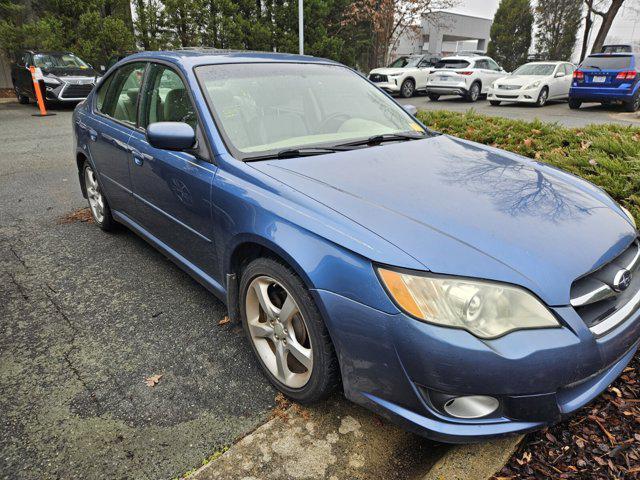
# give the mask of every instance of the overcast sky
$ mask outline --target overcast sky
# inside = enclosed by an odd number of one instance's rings
[[[628,43],[640,40],[640,1],[636,0],[627,0],[625,3],[637,5],[635,9],[626,6],[619,12],[612,28],[609,34],[609,39],[614,38],[621,42]],[[499,4],[499,0],[461,0],[460,6],[454,9],[454,11],[489,18],[493,18]],[[594,40],[597,30],[591,36]]]

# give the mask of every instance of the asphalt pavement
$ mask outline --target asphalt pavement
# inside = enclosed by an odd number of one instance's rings
[[[275,393],[260,371],[238,324],[217,325],[226,313],[225,307],[203,288],[138,237],[124,229],[114,234],[104,233],[93,224],[75,220],[69,214],[87,206],[80,192],[72,146],[71,109],[54,110],[55,116],[40,118],[31,116],[37,108],[0,102],[0,478],[15,479],[173,478],[197,466],[216,451],[270,419]],[[147,386],[145,378],[163,375],[154,387]]]
[[[474,103],[470,103],[457,96],[443,96],[435,103],[423,94],[418,94],[410,99],[396,98],[402,104],[410,104],[415,106],[420,110],[447,110],[459,112],[466,112],[472,109],[479,114],[504,117],[509,119],[531,121],[536,118],[545,122],[557,123],[566,127],[575,128],[583,127],[590,124],[596,124],[615,123],[623,125],[640,125],[640,117],[624,112],[621,106],[604,106],[594,103],[586,103],[578,110],[571,110],[566,102],[551,102],[540,108],[530,105],[511,103],[504,103],[499,106],[491,106],[489,102],[482,99]]]

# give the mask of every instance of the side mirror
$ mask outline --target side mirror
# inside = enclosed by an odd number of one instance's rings
[[[415,105],[406,104],[408,105],[403,105],[403,109],[408,113],[414,116],[417,114],[417,107],[413,106]]]
[[[180,122],[158,122],[147,125],[146,133],[146,137],[149,144],[155,148],[176,151],[181,151],[190,149],[195,145],[196,139],[194,129],[186,123]]]
[[[565,72],[558,72],[555,74],[555,78],[565,77],[566,76]]]

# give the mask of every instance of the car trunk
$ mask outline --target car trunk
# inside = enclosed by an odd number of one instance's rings
[[[624,84],[630,84],[634,82],[637,74],[633,75],[634,70],[631,67],[631,56],[608,56],[588,57],[579,70],[583,72],[584,77],[582,81],[578,78],[581,87],[594,88],[618,88]],[[630,72],[630,74],[624,74]]]

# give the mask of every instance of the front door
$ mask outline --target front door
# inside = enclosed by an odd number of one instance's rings
[[[87,117],[84,127],[89,138],[87,142],[91,156],[99,172],[101,185],[112,209],[131,215],[133,204],[130,170],[130,152],[128,141],[136,125],[136,113],[139,93],[146,65],[146,62],[136,62],[123,65],[102,82],[97,93],[95,109],[96,115]]]
[[[141,102],[139,125],[141,129],[134,132],[129,142],[132,157],[131,172],[134,195],[136,199],[136,218],[151,234],[211,276],[217,276],[217,268],[215,250],[213,243],[213,230],[211,212],[211,187],[217,169],[207,157],[207,152],[203,149],[188,151],[172,151],[154,148],[147,142],[144,130],[148,124],[159,122],[185,122],[194,128],[198,128],[197,116],[190,96],[183,80],[171,67],[152,63],[146,82]]]

